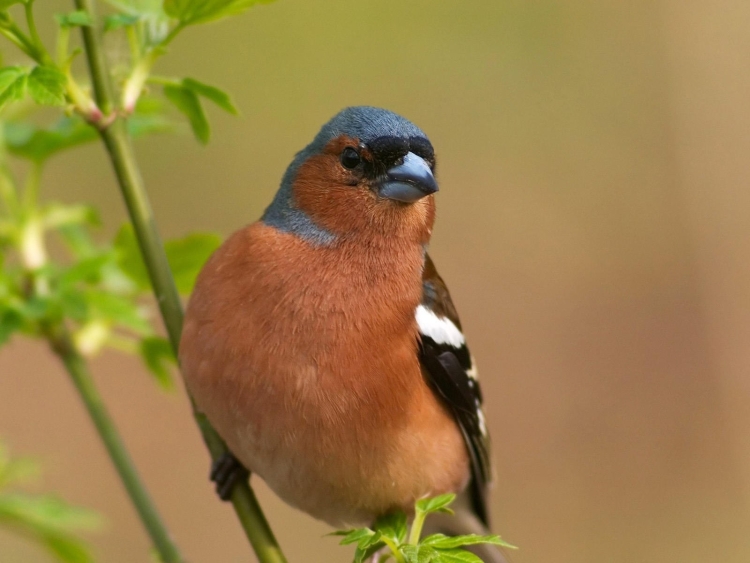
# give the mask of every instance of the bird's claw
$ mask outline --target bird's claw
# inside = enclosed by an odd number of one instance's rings
[[[227,501],[230,500],[235,485],[249,477],[249,471],[237,459],[231,452],[227,452],[211,464],[210,480],[216,484],[216,491],[221,500]]]

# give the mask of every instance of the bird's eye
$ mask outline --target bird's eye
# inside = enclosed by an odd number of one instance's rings
[[[361,162],[361,158],[359,154],[355,149],[351,147],[346,147],[341,155],[341,162],[344,167],[349,169],[353,169],[357,167]]]

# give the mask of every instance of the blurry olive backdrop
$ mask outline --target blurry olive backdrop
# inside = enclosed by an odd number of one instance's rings
[[[228,89],[243,113],[236,119],[213,110],[214,140],[204,149],[187,133],[141,140],[136,147],[163,235],[171,238],[196,229],[228,233],[257,218],[269,202],[292,155],[310,140],[322,123],[347,104],[381,105],[409,117],[429,134],[438,153],[440,190],[432,253],[453,294],[480,367],[495,450],[497,481],[492,509],[497,532],[522,549],[512,555],[515,563],[696,562],[745,563],[750,560],[750,47],[750,4],[740,0],[662,0],[621,2],[582,0],[397,1],[281,0],[231,20],[185,32],[157,68],[158,73],[191,76]],[[44,347],[17,337],[0,352],[0,433],[18,453],[40,457],[47,474],[42,487],[105,513],[109,526],[92,539],[102,563],[148,562],[148,541],[63,370]],[[160,392],[135,359],[107,352],[94,363],[97,379],[164,516],[191,563],[238,563],[254,559],[230,508],[215,500],[206,477],[208,461],[182,391],[169,395]],[[124,210],[102,149],[92,145],[55,159],[44,175],[44,195],[66,201],[88,201],[102,209],[107,237],[125,220]],[[352,550],[337,547],[326,527],[282,504],[258,480],[253,481],[289,561],[347,562]],[[42,563],[48,556],[17,538],[0,531],[0,562]],[[70,9],[66,2],[39,3],[39,17]],[[126,47],[114,42],[109,53],[115,57]]]

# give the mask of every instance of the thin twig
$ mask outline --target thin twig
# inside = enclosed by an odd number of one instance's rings
[[[86,362],[72,344],[70,336],[62,326],[46,329],[51,347],[63,362],[104,444],[126,490],[158,552],[162,561],[166,563],[181,563],[183,560],[177,547],[172,540],[147,490],[140,477],[93,381]]]
[[[182,306],[156,225],[148,196],[140,174],[124,120],[118,117],[109,126],[99,129],[108,153],[122,194],[126,204],[151,281],[159,308],[173,349],[176,355],[179,345],[183,318]],[[231,500],[238,518],[261,563],[287,563],[248,482],[237,484],[234,488]],[[115,104],[109,80],[109,73],[96,29],[92,27],[82,27],[83,39],[97,104],[107,116],[115,111]],[[225,444],[202,413],[198,412],[191,398],[195,418],[212,459],[216,460],[227,451]],[[93,17],[93,0],[74,0],[77,9],[86,11]]]

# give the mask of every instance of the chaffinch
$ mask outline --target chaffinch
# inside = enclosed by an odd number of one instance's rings
[[[331,119],[289,165],[275,198],[259,221],[232,234],[208,261],[199,276],[187,310],[179,355],[187,385],[198,405],[218,431],[241,466],[226,458],[213,471],[221,497],[228,498],[242,466],[259,475],[284,501],[336,527],[369,524],[379,516],[396,509],[412,510],[416,499],[448,492],[466,492],[460,533],[485,531],[488,521],[487,491],[491,474],[488,437],[481,408],[482,398],[474,364],[447,288],[426,251],[435,219],[435,155],[428,137],[411,122],[385,109],[351,106]],[[482,553],[486,561],[503,561],[498,551]]]

